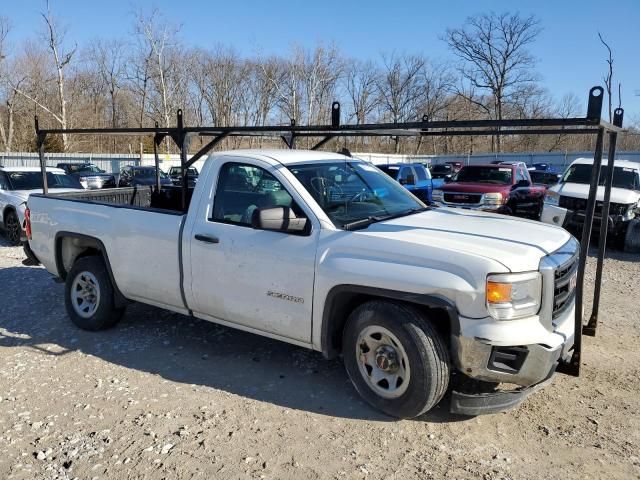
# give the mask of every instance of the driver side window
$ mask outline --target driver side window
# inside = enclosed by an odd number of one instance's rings
[[[212,221],[227,223],[244,226],[251,226],[253,212],[259,208],[288,207],[295,211],[298,210],[291,196],[274,176],[262,168],[253,165],[230,162],[223,165],[220,170],[214,200]]]

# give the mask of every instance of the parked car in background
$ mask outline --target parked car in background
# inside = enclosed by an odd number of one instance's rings
[[[126,166],[121,169],[118,184],[119,187],[139,186],[150,186],[155,185],[156,179],[156,166],[133,166]],[[173,185],[172,181],[166,173],[160,170],[160,181],[161,185]]]
[[[77,178],[83,188],[88,189],[115,188],[116,186],[115,175],[106,172],[95,165],[90,163],[58,163],[56,167],[65,171],[69,175]]]
[[[432,202],[432,193],[433,187],[430,172],[420,163],[401,163],[399,164],[377,165],[381,170],[398,182],[420,199],[426,202]]]
[[[454,174],[458,172],[462,169],[464,165],[463,162],[457,161],[452,161],[448,162],[445,162],[446,164],[451,165]]]
[[[4,229],[5,234],[12,245],[19,245],[21,241],[22,227],[24,221],[25,203],[31,193],[42,193],[42,174],[39,167],[0,167],[0,221]],[[82,189],[82,187],[77,179],[68,175],[61,169],[47,167],[47,180],[49,189],[57,193]]]
[[[449,164],[438,164],[434,165],[430,168],[430,172],[432,179],[432,185],[434,190],[439,188],[443,185],[451,180],[454,174],[453,166]]]
[[[182,183],[181,168],[178,166],[174,166],[170,168],[168,175],[174,185],[181,185]],[[194,167],[189,167],[187,170],[187,182],[189,187],[194,187],[197,181],[199,174],[198,170]]]
[[[533,183],[537,185],[548,187],[557,184],[562,177],[561,173],[539,170],[533,170],[529,169],[529,174]]]
[[[434,190],[432,199],[447,206],[481,210],[528,218],[539,219],[544,199],[545,187],[533,185],[531,178],[525,164],[521,162],[513,164],[503,164],[469,165],[462,168],[457,174],[454,181]]]
[[[627,251],[640,251],[640,163],[615,159],[608,220],[609,224],[609,235],[617,238],[619,244]],[[582,158],[574,161],[563,175],[559,183],[547,190],[541,220],[544,222],[564,227],[581,236],[592,174],[593,160]],[[600,173],[593,227],[594,231],[599,231],[602,214],[602,205],[604,197],[604,184],[609,167],[603,162]]]
[[[546,163],[535,163],[528,167],[529,172],[530,171],[534,171],[551,172],[557,172],[557,169],[553,165]]]

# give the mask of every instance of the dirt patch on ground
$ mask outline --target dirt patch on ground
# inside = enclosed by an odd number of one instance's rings
[[[117,328],[96,334],[75,329],[64,312],[63,289],[43,268],[22,266],[22,250],[0,243],[0,478],[32,479],[37,478],[362,478],[530,478],[559,479],[640,478],[640,334],[639,256],[611,253],[605,265],[599,337],[585,339],[583,374],[579,379],[558,375],[551,386],[528,399],[520,408],[503,414],[473,418],[451,416],[446,398],[436,409],[418,420],[396,421],[374,411],[359,399],[339,361],[326,361],[318,353],[141,305],[132,305]],[[587,284],[592,284],[594,261],[590,259]]]

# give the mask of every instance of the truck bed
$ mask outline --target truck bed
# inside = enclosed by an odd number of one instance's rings
[[[156,192],[154,186],[137,186],[132,187],[92,190],[80,190],[72,192],[55,193],[55,190],[49,192],[48,196],[76,201],[90,202],[92,203],[135,207],[145,209],[168,210],[172,212],[177,212],[186,213],[193,193],[193,187],[189,188],[187,192],[187,202],[184,211],[181,207],[181,202],[182,188],[178,186],[163,186],[159,192]]]

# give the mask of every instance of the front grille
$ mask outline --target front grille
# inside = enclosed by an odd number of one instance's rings
[[[444,193],[444,202],[454,204],[480,204],[482,196],[481,194],[455,193]]]
[[[587,200],[583,199],[565,196],[560,196],[559,203],[560,207],[580,213],[585,213],[587,206]],[[627,212],[628,205],[611,202],[609,213],[611,215],[623,215]],[[597,200],[594,215],[601,218],[602,214],[603,201],[598,201]]]
[[[570,306],[575,296],[575,282],[572,282],[572,278],[577,274],[579,256],[577,252],[573,257],[555,270],[554,277],[554,297],[552,318],[555,319]]]

